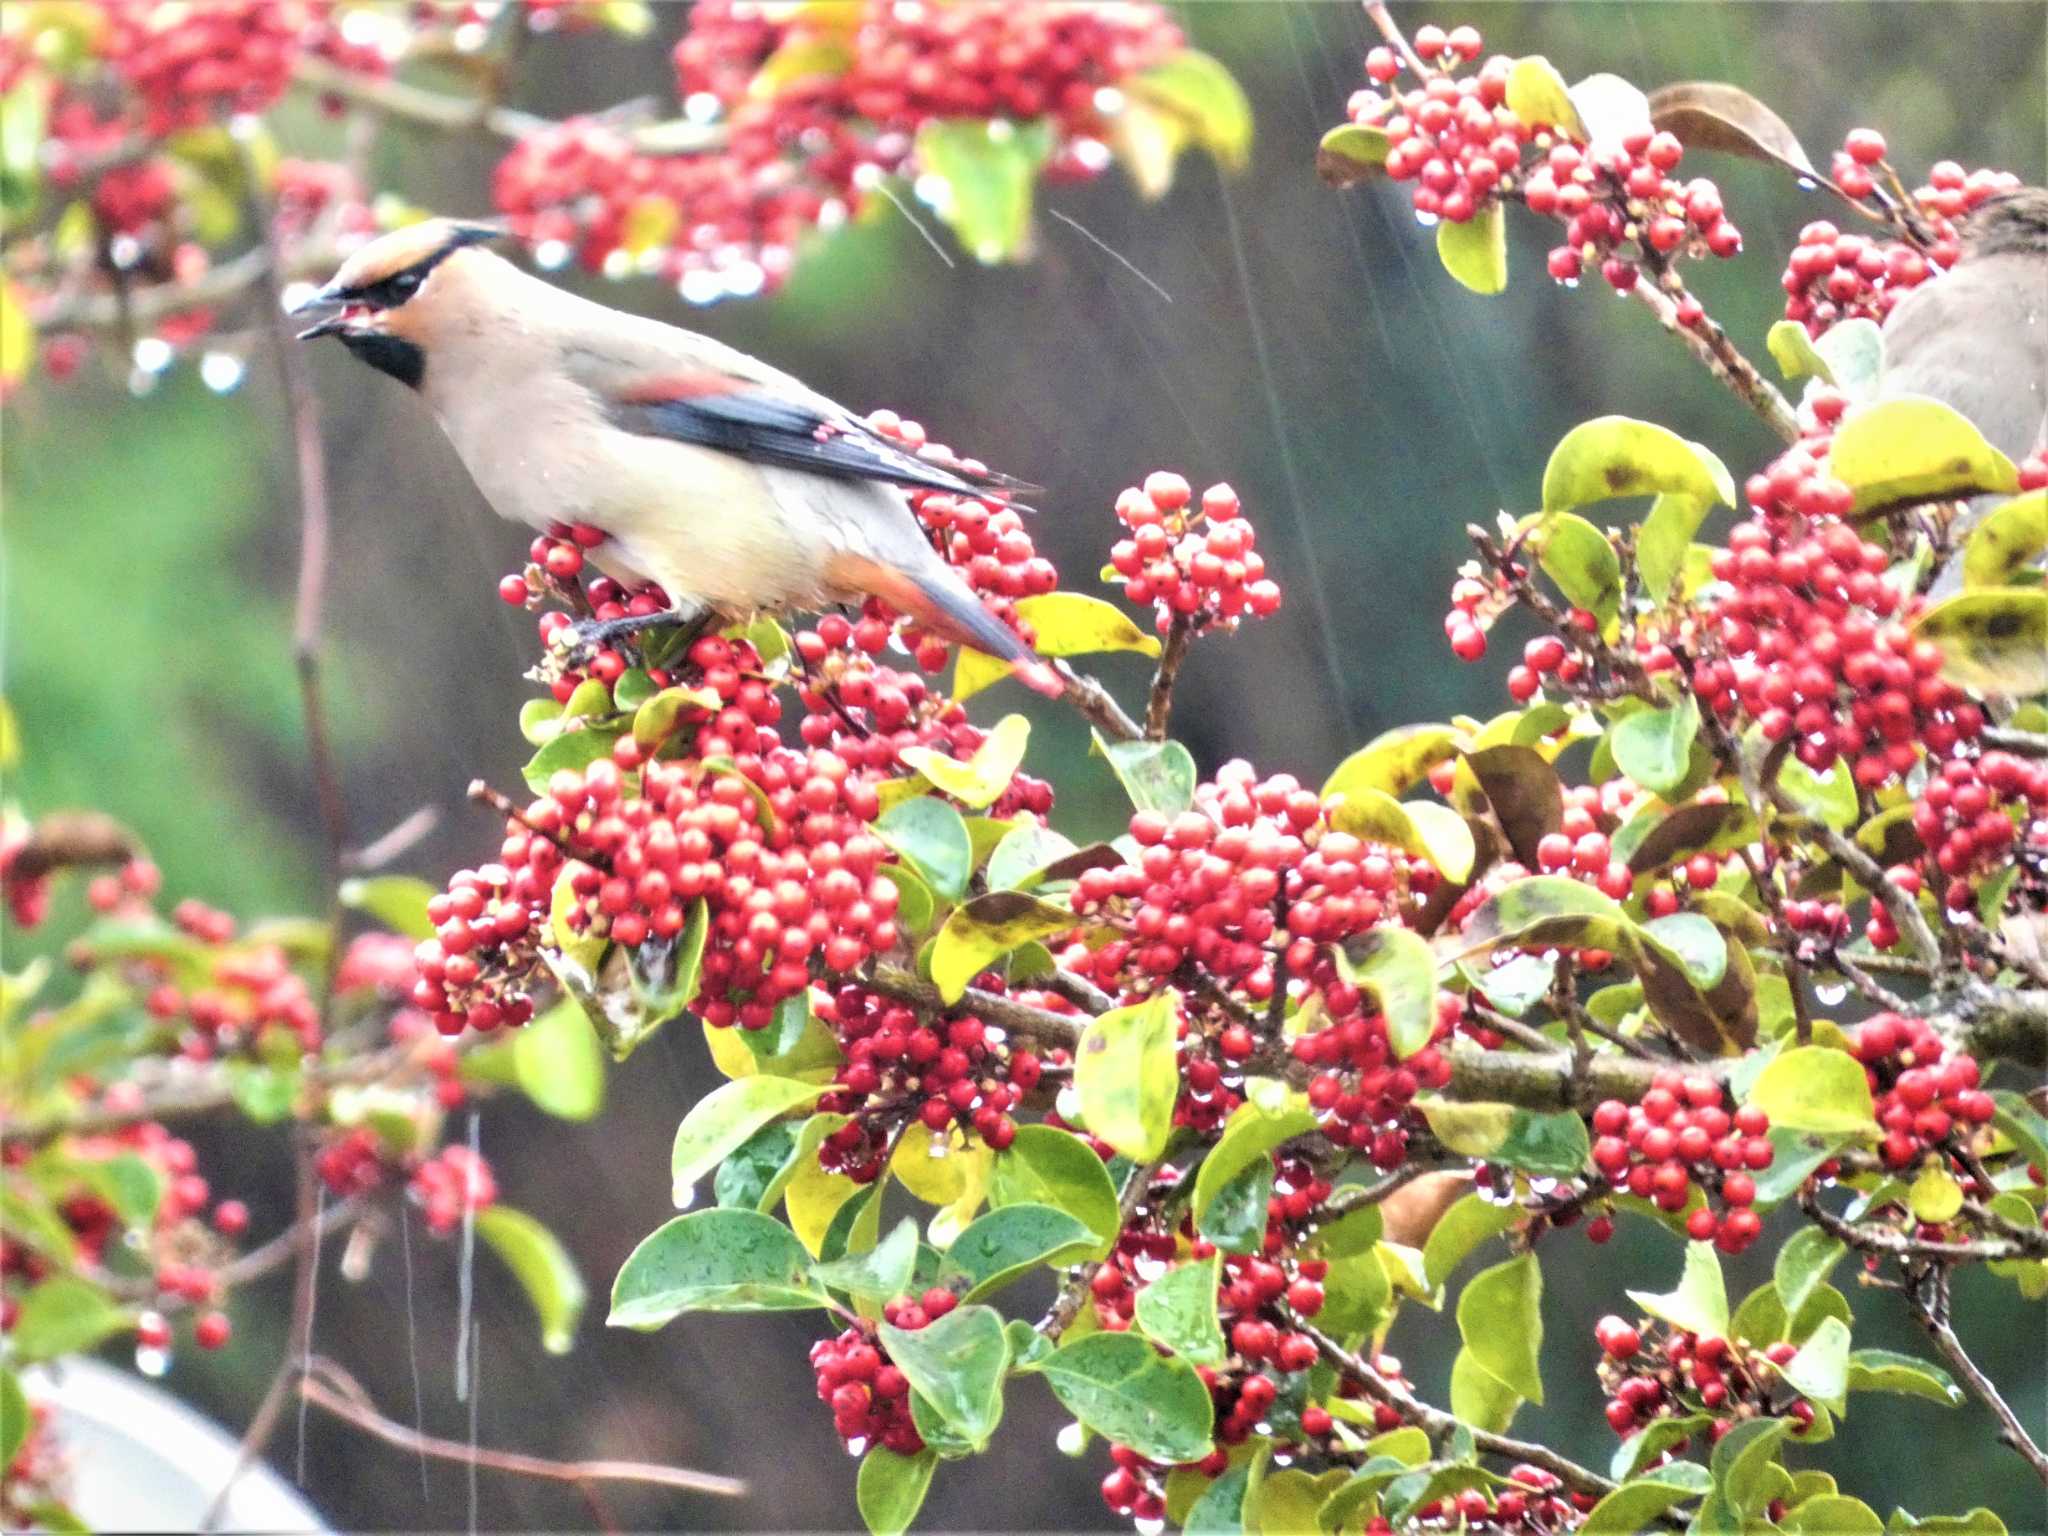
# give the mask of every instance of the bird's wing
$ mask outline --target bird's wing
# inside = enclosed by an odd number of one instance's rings
[[[705,338],[689,336],[689,344],[654,348],[643,338],[630,338],[625,346],[581,344],[566,357],[571,372],[598,396],[607,419],[620,430],[708,447],[747,460],[833,478],[879,481],[903,487],[972,495],[1025,490],[1023,483],[996,473],[921,457],[883,436],[848,411],[761,363]]]

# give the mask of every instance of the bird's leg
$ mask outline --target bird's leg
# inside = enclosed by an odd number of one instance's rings
[[[714,611],[709,606],[692,604],[641,615],[630,615],[608,620],[585,619],[565,627],[558,633],[555,644],[573,664],[580,664],[616,641],[652,629],[673,627],[682,631],[679,648],[686,647],[701,635],[714,619]]]

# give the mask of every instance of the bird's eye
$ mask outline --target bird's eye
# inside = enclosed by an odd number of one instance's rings
[[[422,279],[418,271],[405,271],[395,275],[390,281],[390,288],[400,299],[410,297],[420,286]]]

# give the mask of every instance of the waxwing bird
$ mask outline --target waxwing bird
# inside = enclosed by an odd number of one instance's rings
[[[434,413],[484,497],[501,516],[537,529],[582,522],[608,535],[590,556],[615,579],[657,582],[681,608],[743,622],[757,612],[809,611],[875,594],[931,632],[1007,660],[1030,685],[1056,694],[1059,681],[984,605],[930,544],[905,496],[913,488],[977,495],[1014,488],[1009,479],[919,457],[876,433],[857,416],[787,375],[708,337],[600,305],[543,282],[483,247],[502,232],[480,225],[433,219],[383,235],[348,259],[330,282],[292,311],[327,310],[301,337],[334,336],[359,359],[413,389]]]
[[[1881,396],[1920,395],[1940,400],[1968,417],[2003,454],[2016,461],[2048,443],[2048,189],[2026,187],[1989,198],[1963,218],[1959,232],[1962,253],[1949,272],[1909,291],[1884,322],[1885,364],[1880,386]],[[1960,561],[1952,561],[1933,584],[1937,596],[1960,586]],[[1991,502],[1980,497],[1955,532],[1959,540]]]

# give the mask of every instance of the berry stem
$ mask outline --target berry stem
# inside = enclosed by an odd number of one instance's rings
[[[1193,640],[1194,628],[1188,616],[1176,614],[1171,624],[1150,688],[1144,735],[1147,740],[1162,741],[1166,739],[1177,676]]]

